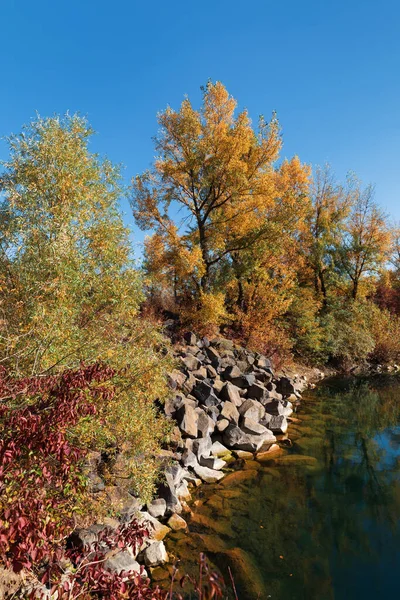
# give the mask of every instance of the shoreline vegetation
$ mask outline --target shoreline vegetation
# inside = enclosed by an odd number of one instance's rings
[[[158,116],[159,132],[155,142],[157,158],[149,171],[133,178],[128,190],[123,184],[119,168],[89,151],[92,129],[79,115],[36,119],[9,140],[10,155],[0,171],[0,552],[4,597],[91,598],[168,599],[172,592],[141,576],[141,561],[150,570],[166,563],[165,534],[186,529],[184,515],[191,488],[203,481],[218,481],[231,462],[273,450],[276,435],[285,435],[290,415],[307,381],[290,364],[307,365],[307,373],[341,370],[348,372],[397,370],[400,357],[400,234],[376,202],[372,185],[363,186],[352,173],[343,184],[336,181],[329,167],[311,169],[297,158],[280,161],[282,139],[276,115],[254,128],[246,111],[236,113],[236,102],[219,81],[203,88],[203,104],[197,111],[186,98],[178,111],[168,108]],[[118,200],[128,196],[137,225],[148,232],[141,267],[134,262],[129,229],[123,223]],[[209,572],[202,583],[191,582],[201,599],[219,597],[220,582]],[[24,581],[25,591],[18,592],[12,580]],[[206,562],[200,561],[201,577],[206,573]]]

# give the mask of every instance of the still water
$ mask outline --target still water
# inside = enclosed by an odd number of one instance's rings
[[[330,380],[305,396],[288,433],[293,442],[292,447],[263,462],[249,461],[234,475],[215,485],[204,485],[199,489],[193,516],[189,522],[190,534],[175,533],[167,548],[181,559],[183,570],[194,570],[194,560],[200,551],[206,552],[211,564],[221,570],[226,578],[228,565],[234,573],[240,600],[270,599],[277,600],[364,600],[399,596],[400,556],[400,378],[380,377],[367,380]]]

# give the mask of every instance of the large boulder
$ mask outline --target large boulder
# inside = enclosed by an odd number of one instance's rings
[[[225,431],[223,434],[223,442],[230,448],[252,452],[259,450],[267,441],[273,443],[276,439],[272,432],[268,430],[264,433],[260,435],[254,435],[246,433],[238,427],[230,426]]]
[[[288,423],[286,417],[282,415],[277,415],[279,416],[271,416],[271,418],[268,424],[268,428],[275,434],[284,434],[287,432],[288,428]]]
[[[261,403],[256,400],[251,399],[247,399],[239,408],[239,412],[242,418],[249,418],[255,421],[260,421],[263,417],[265,413],[265,409]]]
[[[181,357],[182,362],[188,370],[189,371],[195,371],[200,368],[201,364],[199,360],[193,354],[187,353],[185,357]]]

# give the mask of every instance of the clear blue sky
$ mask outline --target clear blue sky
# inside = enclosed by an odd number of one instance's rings
[[[302,160],[315,164],[330,162],[339,178],[352,169],[366,182],[375,182],[377,200],[400,221],[400,3],[396,0],[285,0],[204,0],[200,2],[173,0],[169,2],[136,0],[0,0],[1,37],[0,106],[0,136],[15,132],[38,111],[42,115],[78,111],[87,116],[98,134],[93,141],[93,149],[124,165],[127,178],[147,168],[154,155],[151,137],[156,133],[156,113],[169,105],[177,108],[186,93],[197,106],[201,97],[200,87],[209,79],[222,81],[255,120],[261,112],[267,117],[276,109],[283,129],[285,156],[299,155]],[[0,142],[0,158],[6,158],[6,145]]]

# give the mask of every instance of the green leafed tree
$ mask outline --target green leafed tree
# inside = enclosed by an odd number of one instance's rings
[[[144,473],[164,432],[164,426],[154,409],[154,400],[166,393],[164,378],[165,362],[159,351],[160,338],[153,326],[140,318],[140,304],[142,300],[142,282],[133,262],[128,230],[123,224],[118,203],[121,192],[119,168],[89,151],[89,142],[92,131],[84,118],[68,115],[62,118],[38,118],[23,129],[22,133],[9,137],[10,157],[3,165],[1,180],[2,198],[0,228],[0,361],[18,376],[39,374],[98,360],[106,361],[120,372],[118,392],[110,405],[99,407],[100,414],[96,422],[82,425],[81,440],[90,445],[119,448],[125,442],[133,446],[132,461]],[[150,480],[155,468],[149,469]]]

